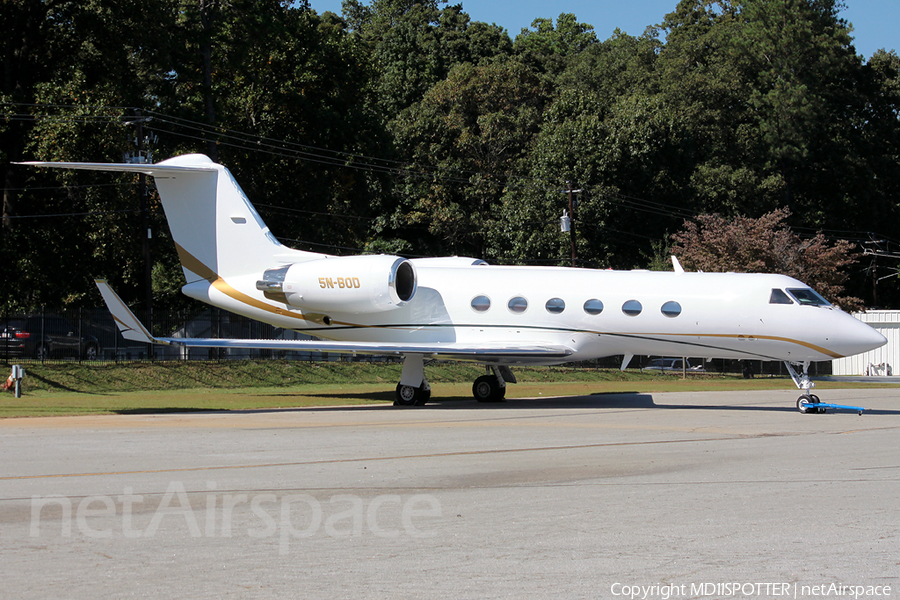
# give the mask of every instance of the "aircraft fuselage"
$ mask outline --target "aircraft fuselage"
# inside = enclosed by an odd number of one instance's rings
[[[551,364],[621,354],[802,361],[828,360],[864,351],[883,339],[873,329],[833,306],[771,303],[772,290],[810,289],[804,283],[783,275],[592,270],[557,267],[527,267],[479,265],[455,267],[429,265],[427,260],[415,261],[419,287],[412,301],[382,313],[348,312],[311,313],[269,301],[250,287],[250,277],[207,285],[207,302],[254,319],[332,340],[407,343],[549,343],[569,346],[575,352],[564,359],[516,359],[508,363]],[[363,274],[347,273],[348,287]],[[330,283],[340,293],[336,276]]]

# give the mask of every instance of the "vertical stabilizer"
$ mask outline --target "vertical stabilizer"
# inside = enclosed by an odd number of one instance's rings
[[[261,276],[264,271],[282,264],[307,261],[324,255],[290,249],[280,244],[271,233],[228,170],[200,153],[175,157],[155,164],[32,162],[23,164],[46,167],[121,172],[143,173],[154,177],[188,285],[204,280],[211,283],[217,279],[241,276]]]
[[[271,233],[232,175],[224,166],[214,163],[204,155],[184,155],[158,163],[153,172],[167,218],[188,283],[204,279],[211,281],[218,277],[225,278],[244,275],[261,276],[262,272],[284,262],[302,262],[322,255],[297,251],[282,246]]]

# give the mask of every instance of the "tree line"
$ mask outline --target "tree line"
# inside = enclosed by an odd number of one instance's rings
[[[689,235],[707,225],[751,218],[789,227],[770,261],[751,250],[743,270],[788,264],[785,247],[799,248],[842,273],[844,288],[826,291],[884,305],[900,302],[900,289],[895,274],[900,180],[900,59],[892,49],[858,56],[839,0],[680,0],[662,22],[633,37],[618,30],[605,41],[572,13],[536,20],[515,36],[496,25],[472,21],[461,5],[431,0],[344,0],[341,14],[318,14],[303,0],[7,0],[1,6],[3,78],[0,82],[0,157],[3,181],[3,218],[0,235],[4,311],[30,311],[42,306],[90,306],[99,303],[91,279],[107,277],[130,303],[144,298],[143,228],[137,177],[85,172],[48,172],[12,165],[20,160],[119,161],[142,146],[156,161],[184,152],[203,152],[230,168],[276,236],[291,247],[336,254],[380,252],[410,256],[465,255],[505,264],[570,265],[571,239],[558,224],[572,188],[578,189],[574,211],[578,265],[601,268],[659,268],[671,247],[685,254],[685,267],[708,269],[708,252],[692,256]],[[182,306],[182,276],[160,207],[151,191],[149,206],[154,304],[164,309]]]

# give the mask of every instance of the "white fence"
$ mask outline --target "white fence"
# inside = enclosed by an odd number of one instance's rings
[[[855,317],[868,324],[874,328],[887,338],[888,342],[885,346],[865,353],[832,361],[832,370],[834,375],[881,376],[887,376],[900,375],[897,370],[900,366],[900,311],[892,310],[874,310],[863,313],[854,313]]]

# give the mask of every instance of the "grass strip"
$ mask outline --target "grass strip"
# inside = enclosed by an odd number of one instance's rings
[[[17,399],[9,392],[0,397],[0,417],[41,416],[114,413],[125,414],[263,409],[334,405],[391,403],[401,370],[400,363],[265,361],[182,361],[153,363],[143,362],[92,365],[74,362],[25,364],[26,374],[22,398]],[[794,389],[789,378],[761,378],[745,380],[735,375],[692,373],[684,380],[679,373],[645,372],[630,370],[559,367],[515,368],[519,383],[508,387],[508,398],[571,396],[618,393],[640,393],[682,391],[726,391],[756,389]],[[463,363],[441,362],[426,366],[426,374],[433,390],[434,399],[444,402],[471,399],[471,381],[484,372],[483,368]],[[820,384],[820,388],[845,387],[849,384]]]

